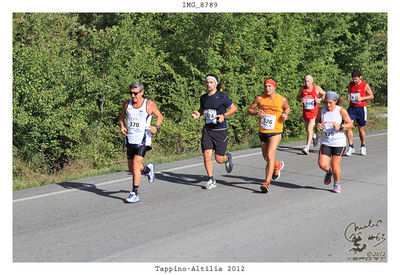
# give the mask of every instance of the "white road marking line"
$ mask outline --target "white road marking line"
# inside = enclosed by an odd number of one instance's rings
[[[44,194],[27,197],[13,200],[13,203],[21,202],[39,198],[49,197],[50,196],[68,193],[70,192],[91,188],[84,186],[86,187],[77,188],[73,188],[66,190],[58,191]],[[166,172],[174,171],[203,165],[205,164],[202,162],[200,163],[199,163],[177,167],[160,171],[161,172],[156,172],[156,174]],[[123,178],[109,181],[97,184],[92,184],[96,186],[102,186],[132,179],[131,177],[126,177],[128,178]],[[259,154],[261,154],[261,152],[257,153],[253,153],[237,156],[232,157],[234,158],[239,158],[251,156]]]
[[[370,135],[367,134],[366,138],[378,136],[385,135],[387,135],[387,132],[383,133],[381,133]],[[288,150],[292,148],[302,148],[306,145],[302,144],[304,145],[295,146],[290,148],[283,148],[283,150]],[[354,141],[354,139],[359,137],[358,135],[354,135],[353,139]],[[320,140],[319,143],[320,145]]]
[[[73,188],[65,190],[48,193],[39,195],[17,199],[13,200],[14,203],[19,202],[25,201],[33,199],[41,198],[50,196],[55,195],[67,193],[84,189],[87,189],[91,187],[84,186],[84,187]],[[131,179],[131,177],[127,178],[125,178],[114,180],[109,181],[97,184],[92,184],[95,185],[97,188],[97,186],[101,186],[109,184],[116,183],[122,181]],[[86,184],[90,184],[92,183],[88,183]]]
[[[74,188],[66,190],[58,191],[44,194],[27,197],[13,200],[13,203],[16,203],[35,199],[40,198],[47,197],[55,195],[63,194],[67,193],[84,189],[91,188],[89,187],[83,187],[79,188]],[[160,173],[174,171],[189,168],[204,165],[202,161],[201,163],[198,163],[184,166],[167,169],[156,173]],[[114,180],[109,181],[97,184],[93,184],[97,187],[98,186],[102,186],[119,182],[132,179],[130,177]],[[233,156],[233,159],[247,157],[261,154],[261,152],[257,152],[255,153],[251,153],[237,156]],[[387,133],[382,133],[371,135],[367,135],[367,138],[370,137],[385,135],[388,133],[386,132]],[[292,148],[302,147],[305,145],[300,145],[302,146],[296,146]]]

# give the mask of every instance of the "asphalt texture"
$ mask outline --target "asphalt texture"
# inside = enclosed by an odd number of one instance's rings
[[[343,157],[341,183],[342,193],[332,193],[332,186],[323,185],[324,173],[317,165],[319,147],[311,147],[310,155],[306,156],[301,151],[304,141],[280,145],[277,152],[277,158],[286,162],[280,178],[272,183],[270,192],[266,194],[259,191],[265,177],[265,162],[259,148],[233,152],[234,169],[230,174],[226,173],[224,165],[214,163],[214,176],[217,181],[217,189],[205,190],[207,178],[201,157],[167,164],[156,165],[156,181],[149,184],[144,176],[139,189],[140,202],[133,204],[124,203],[131,189],[132,175],[128,172],[123,172],[13,192],[13,262],[361,262],[387,262],[387,131],[381,131],[367,134],[367,157],[359,154],[359,139],[355,138],[356,152],[350,157]]]

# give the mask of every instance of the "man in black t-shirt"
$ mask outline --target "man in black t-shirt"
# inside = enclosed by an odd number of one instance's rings
[[[211,189],[216,187],[216,181],[213,177],[213,170],[212,155],[214,149],[215,151],[215,160],[220,164],[225,163],[225,168],[228,173],[232,172],[233,166],[232,157],[230,153],[226,152],[228,141],[228,132],[226,118],[232,115],[237,111],[237,107],[232,102],[227,95],[219,91],[218,86],[218,79],[216,75],[212,74],[208,74],[206,77],[206,81],[207,93],[201,96],[200,101],[200,109],[192,113],[192,118],[197,119],[203,114],[205,117],[205,125],[203,129],[201,143],[204,159],[205,166],[209,179],[206,185],[206,189]]]

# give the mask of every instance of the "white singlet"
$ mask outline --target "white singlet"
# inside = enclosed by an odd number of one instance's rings
[[[327,111],[326,106],[321,108],[321,122],[324,127],[322,136],[321,140],[321,144],[333,147],[342,147],[346,146],[346,137],[343,131],[333,129],[333,123],[341,124],[343,119],[340,113],[342,107],[338,106],[331,112]]]
[[[151,146],[151,133],[150,128],[152,116],[148,114],[147,109],[147,100],[146,98],[140,108],[134,108],[132,105],[132,100],[130,100],[126,110],[127,127],[128,139],[129,144],[143,144],[147,146]]]

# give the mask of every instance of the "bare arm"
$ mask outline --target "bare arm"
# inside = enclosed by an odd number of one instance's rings
[[[339,130],[341,125],[343,126],[343,130],[347,130],[353,128],[353,122],[350,117],[346,109],[345,108],[341,108],[340,113],[345,123],[343,124],[336,124],[335,122],[334,126],[335,130]]]
[[[317,85],[316,90],[318,96],[321,95],[322,97],[317,99],[317,103],[319,104],[323,101],[325,100],[326,93],[319,85],[318,87]]]
[[[192,115],[193,120],[194,119],[198,119],[202,114],[203,116],[204,110],[201,106],[198,111],[194,111]]]
[[[297,96],[297,100],[302,103],[303,103],[303,88],[301,87]]]
[[[322,130],[324,128],[321,122],[321,107],[318,111],[317,118],[316,116],[315,123],[316,125],[318,130]]]
[[[287,120],[288,118],[288,116],[290,112],[290,107],[286,98],[284,97],[282,97],[282,104],[283,112],[282,116],[284,120]]]
[[[370,84],[366,84],[365,90],[367,95],[364,97],[359,97],[355,99],[360,102],[362,101],[369,100],[370,100],[374,98],[374,95],[369,85]]]
[[[217,115],[218,119],[218,122],[221,123],[225,120],[225,117],[228,117],[232,115],[238,110],[236,105],[233,103],[232,103],[227,112],[221,115]]]
[[[257,96],[254,100],[252,104],[249,107],[247,111],[247,114],[251,116],[256,116],[262,117],[266,115],[264,111],[262,110],[258,110],[260,111],[255,110],[255,108],[259,107],[260,102],[260,98]]]
[[[125,101],[127,102],[124,102],[121,113],[120,114],[119,121],[120,129],[120,133],[125,136],[127,136],[127,130],[124,123],[125,119],[126,110],[128,105],[129,101]]]
[[[157,118],[157,122],[156,120],[155,126],[150,126],[150,130],[153,134],[157,132],[158,131],[157,126],[158,128],[161,124],[164,118],[160,111],[159,110],[156,105],[153,101],[148,100],[147,105],[149,112],[149,114],[153,115],[154,114]]]

